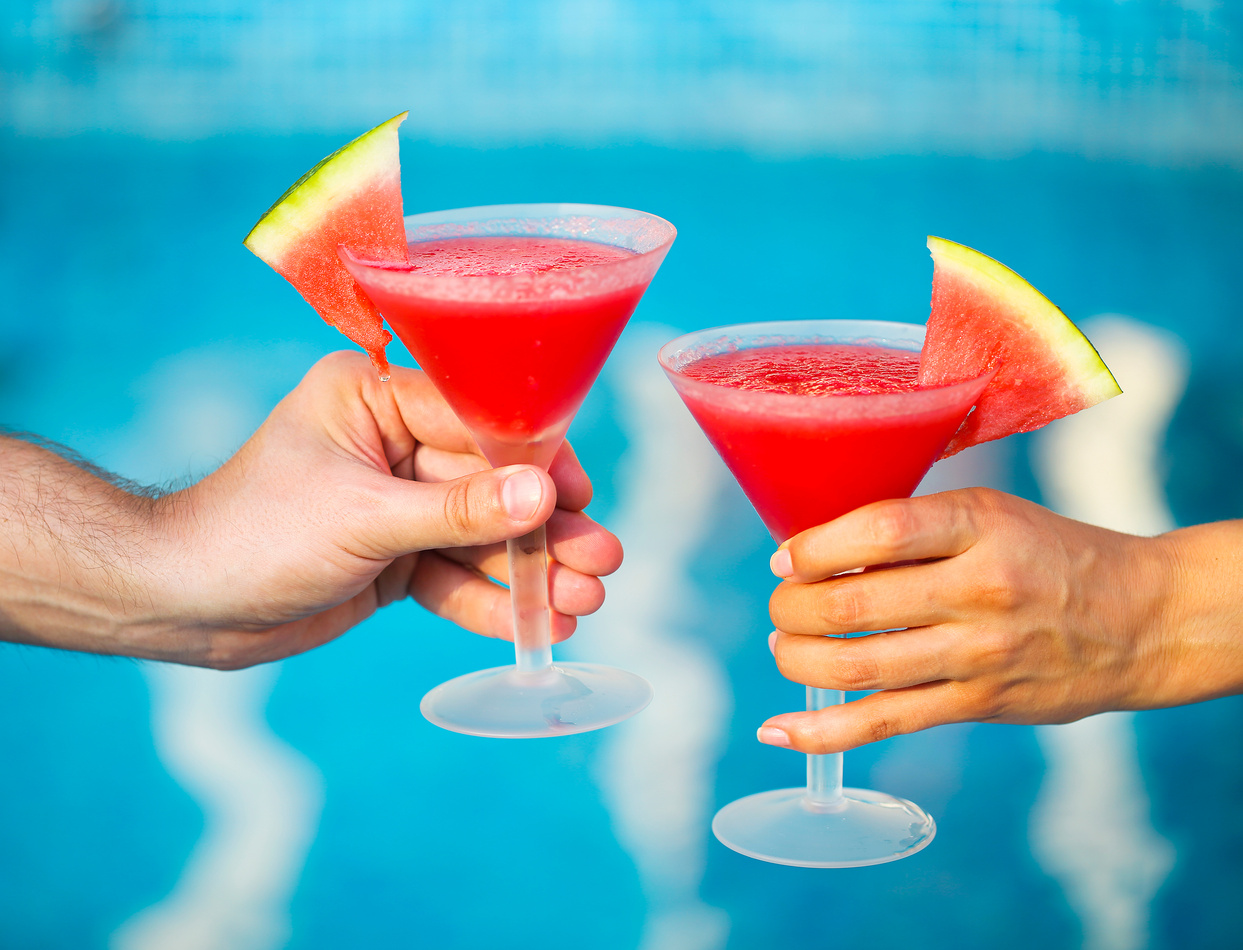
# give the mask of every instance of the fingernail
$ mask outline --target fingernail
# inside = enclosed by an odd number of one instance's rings
[[[770,726],[763,726],[758,729],[757,736],[758,740],[763,743],[775,746],[784,747],[789,747],[790,744],[788,735],[784,730]]]
[[[785,548],[781,548],[773,554],[770,560],[770,568],[775,575],[784,578],[790,577],[794,573],[791,556],[789,550]]]
[[[775,643],[779,632],[775,630],[770,633],[768,640],[769,651],[775,654]]]
[[[510,519],[521,522],[529,520],[539,508],[543,493],[543,483],[537,474],[529,469],[525,469],[507,477],[503,484],[501,493],[503,505]]]

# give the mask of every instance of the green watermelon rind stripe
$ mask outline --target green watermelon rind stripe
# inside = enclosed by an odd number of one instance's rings
[[[994,259],[967,246],[929,235],[927,243],[937,266],[952,273],[953,278],[978,286],[989,296],[1002,302],[1010,315],[1023,323],[1042,341],[1064,372],[1065,379],[1082,394],[1089,406],[1119,394],[1121,390],[1115,378],[1093,345],[1065,313],[1017,273]]]
[[[257,222],[243,241],[245,246],[274,268],[304,236],[317,230],[322,224],[327,209],[343,198],[365,191],[390,174],[394,165],[393,157],[397,147],[397,129],[409,113],[403,112],[358,137],[320,161],[291,185]]]

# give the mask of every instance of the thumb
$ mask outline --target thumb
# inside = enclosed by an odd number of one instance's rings
[[[421,550],[489,544],[519,537],[546,522],[555,508],[556,490],[549,475],[535,466],[514,465],[436,483],[390,478],[386,497],[387,515],[368,525],[371,543],[379,556],[390,558]]]

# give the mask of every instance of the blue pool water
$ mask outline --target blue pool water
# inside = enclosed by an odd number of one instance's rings
[[[625,592],[580,626],[575,656],[619,660],[652,677],[662,698],[632,726],[545,742],[483,741],[436,730],[418,716],[417,698],[450,675],[505,661],[506,645],[476,639],[406,603],[386,610],[337,642],[264,671],[197,676],[128,661],[0,646],[0,946],[17,950],[160,946],[125,924],[154,904],[222,946],[336,950],[343,947],[666,947],[793,948],[869,947],[1039,948],[1080,946],[1087,922],[1121,915],[1119,947],[1216,948],[1235,946],[1243,843],[1243,699],[1138,715],[1124,731],[1149,807],[1100,849],[1105,884],[1077,886],[1031,837],[1052,748],[1030,727],[960,725],[881,743],[847,755],[847,783],[875,786],[921,802],[938,819],[938,840],[914,860],[850,872],[812,872],[758,864],[716,845],[706,830],[713,809],[742,794],[801,781],[801,760],[753,740],[764,717],[800,705],[802,690],[777,676],[766,648],[769,538],[739,493],[703,451],[665,444],[684,422],[657,387],[654,347],[678,331],[716,323],[798,316],[846,316],[919,321],[926,315],[930,270],[923,235],[934,232],[984,249],[1019,269],[1075,318],[1110,312],[1174,332],[1185,344],[1192,374],[1167,438],[1161,484],[1181,521],[1243,515],[1239,485],[1243,282],[1243,174],[1213,167],[1166,169],[1048,154],[991,160],[947,157],[785,158],[656,146],[467,149],[403,142],[406,211],[510,201],[585,201],[645,208],[675,222],[680,237],[570,434],[598,489],[592,513],[621,533],[631,559],[609,586]],[[140,481],[184,480],[219,463],[314,360],[344,342],[239,243],[258,213],[300,171],[340,143],[333,137],[223,136],[185,144],[103,134],[48,140],[0,139],[0,421],[42,434]],[[1015,438],[953,475],[1042,498],[1029,438]],[[1127,902],[1126,868],[1167,852],[1175,856],[1144,900]],[[236,739],[222,751],[177,729],[196,709]],[[677,497],[651,460],[675,463],[697,491]],[[252,775],[228,757],[250,741],[265,766]],[[230,833],[229,802],[258,809],[253,825]],[[237,938],[217,936],[233,913]],[[200,774],[176,750],[209,764]],[[1139,915],[1140,942],[1124,940]]]

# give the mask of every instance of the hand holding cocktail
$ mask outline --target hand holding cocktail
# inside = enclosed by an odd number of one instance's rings
[[[106,654],[118,654],[221,669],[238,669],[307,651],[336,638],[389,603],[411,597],[433,612],[486,637],[513,638],[508,592],[497,582],[506,582],[504,542],[547,521],[553,562],[550,568],[553,640],[569,637],[577,616],[595,611],[604,600],[599,575],[615,571],[623,554],[616,538],[583,514],[592,486],[567,446],[546,471],[525,464],[492,470],[450,408],[422,373],[397,366],[384,384],[362,354],[340,352],[321,359],[234,456],[201,481],[178,491],[149,497],[37,445],[0,436],[0,522],[6,526],[0,552],[0,639]]]
[[[927,329],[909,324],[843,320],[780,321],[721,327],[685,335],[664,346],[659,357],[668,377],[778,542],[785,542],[862,506],[910,495],[933,462],[977,443],[1036,428],[1117,394],[1118,385],[1088,341],[1052,303],[1008,268],[974,250],[939,238],[928,238],[934,261],[933,308]],[[843,788],[841,748],[825,748],[807,742],[807,786],[760,792],[732,802],[717,813],[712,828],[722,843],[746,855],[771,862],[806,867],[851,867],[897,860],[923,849],[936,834],[933,819],[912,802],[872,790]],[[887,623],[856,612],[846,596],[836,624],[816,620],[813,602],[798,619],[810,628],[793,649],[829,652],[838,648],[810,641],[888,627]],[[788,719],[795,726],[834,721],[845,695],[833,677],[818,676],[807,688],[807,713]],[[759,730],[762,741],[792,746],[787,733],[772,722]],[[774,570],[789,575],[787,547],[774,556]]]
[[[773,716],[760,729],[761,740],[810,753],[841,752],[878,739],[952,722],[1064,723],[1103,711],[1160,708],[1230,695],[1243,689],[1243,608],[1236,596],[1243,521],[1197,526],[1153,538],[1128,535],[1075,521],[1018,498],[984,488],[872,504],[793,537],[773,558],[774,572],[785,578],[769,604],[778,631],[772,643],[779,668],[789,679],[819,688],[881,691],[839,707]],[[833,635],[861,630],[893,632],[838,640]]]
[[[245,245],[297,287],[323,318],[368,350],[382,382],[389,380],[382,312],[492,466],[528,464],[547,469],[559,454],[571,420],[673,242],[676,230],[662,218],[628,209],[577,204],[498,205],[403,216],[397,131],[404,113],[366,133],[311,168],[268,210],[247,236]],[[595,664],[553,662],[554,624],[546,525],[536,521],[526,533],[507,541],[505,576],[510,595],[515,664],[463,675],[428,692],[420,706],[426,718],[444,728],[475,735],[516,738],[563,735],[612,725],[642,710],[652,698],[650,684],[632,673]]]

